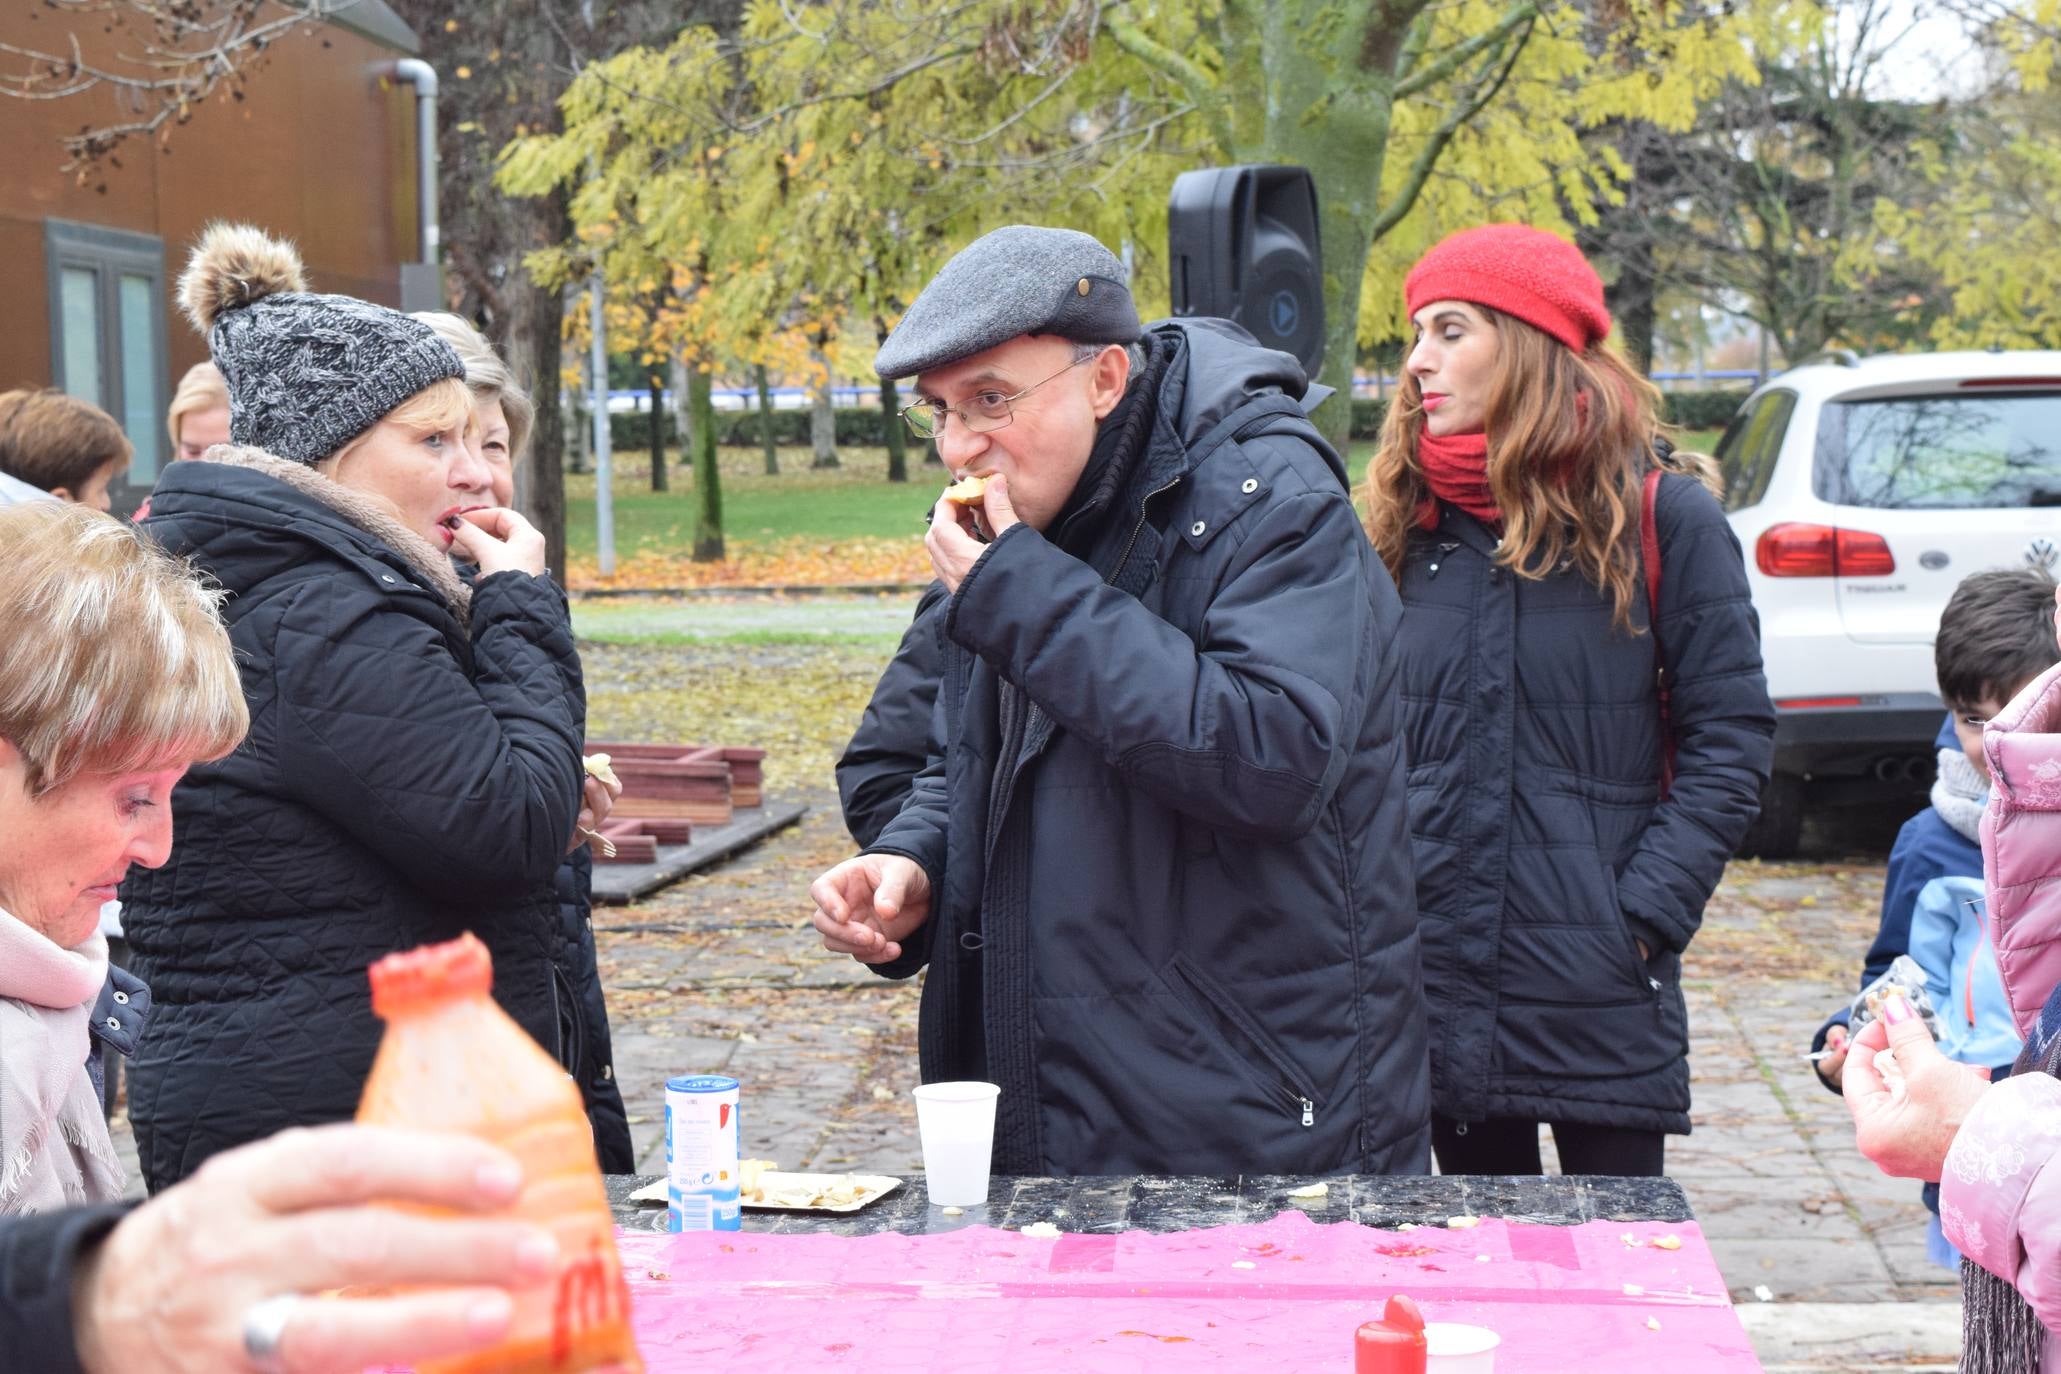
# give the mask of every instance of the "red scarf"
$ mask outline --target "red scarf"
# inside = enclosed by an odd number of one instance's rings
[[[1420,505],[1416,516],[1420,526],[1428,530],[1437,528],[1437,502],[1441,500],[1455,506],[1491,527],[1500,527],[1503,517],[1491,490],[1486,471],[1488,458],[1486,434],[1480,431],[1436,437],[1427,430],[1420,430],[1417,453],[1430,494]]]

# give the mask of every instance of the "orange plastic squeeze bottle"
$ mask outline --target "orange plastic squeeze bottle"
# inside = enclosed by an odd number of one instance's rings
[[[1406,1296],[1389,1297],[1382,1320],[1367,1323],[1358,1328],[1355,1341],[1355,1374],[1425,1374],[1428,1362],[1428,1350],[1424,1319],[1415,1302]]]
[[[525,1174],[523,1190],[506,1214],[551,1228],[560,1243],[561,1259],[557,1275],[515,1292],[513,1325],[505,1341],[489,1350],[418,1365],[418,1374],[549,1374],[607,1370],[641,1374],[610,1212],[590,1129],[577,1089],[563,1069],[491,999],[492,961],[485,946],[469,933],[454,941],[398,953],[379,960],[369,968],[373,1009],[387,1025],[358,1110],[358,1122],[465,1134],[489,1141],[517,1157]]]

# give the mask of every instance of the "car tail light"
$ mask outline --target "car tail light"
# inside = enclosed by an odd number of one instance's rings
[[[1896,563],[1886,540],[1878,534],[1823,525],[1791,522],[1775,525],[1763,532],[1756,543],[1756,564],[1769,577],[1862,577],[1894,574]]]

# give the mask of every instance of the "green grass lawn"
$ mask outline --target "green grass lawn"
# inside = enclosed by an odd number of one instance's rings
[[[720,451],[726,539],[735,546],[795,539],[835,541],[921,535],[923,517],[946,478],[941,467],[921,465],[912,451],[909,484],[887,483],[885,449],[841,449],[842,468],[814,472],[807,448],[782,448],[779,476],[765,476],[759,449],[727,448]],[[691,473],[674,463],[669,469],[671,490],[663,494],[650,491],[648,450],[633,450],[616,455],[613,488],[617,552],[625,559],[641,552],[685,552],[691,543],[694,514]],[[591,473],[567,476],[568,537],[573,555],[593,557],[596,539],[595,480]],[[1356,487],[1362,478],[1375,445],[1359,440],[1351,445],[1348,461]],[[1686,431],[1676,436],[1679,446],[1708,453],[1717,441],[1717,431]]]
[[[945,479],[940,468],[913,463],[909,484],[887,483],[884,449],[842,449],[842,468],[812,472],[808,448],[780,449],[780,476],[765,476],[759,449],[720,450],[724,530],[728,540],[745,544],[800,536],[824,541],[921,534],[922,518]],[[641,551],[685,550],[691,545],[694,515],[692,474],[675,463],[669,469],[671,491],[652,493],[648,450],[617,455],[613,486],[617,551],[625,558]],[[594,555],[596,538],[595,479],[591,473],[567,475],[568,540],[575,555]]]

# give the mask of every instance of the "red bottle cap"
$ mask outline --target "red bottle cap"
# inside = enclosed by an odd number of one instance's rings
[[[1359,1326],[1355,1341],[1355,1374],[1426,1374],[1428,1357],[1424,1318],[1414,1301],[1406,1296],[1396,1295],[1388,1299],[1383,1319]]]
[[[399,952],[380,959],[368,968],[373,1010],[383,1019],[412,1007],[448,1000],[454,997],[489,992],[492,982],[491,955],[483,943],[469,932],[455,940]]]

